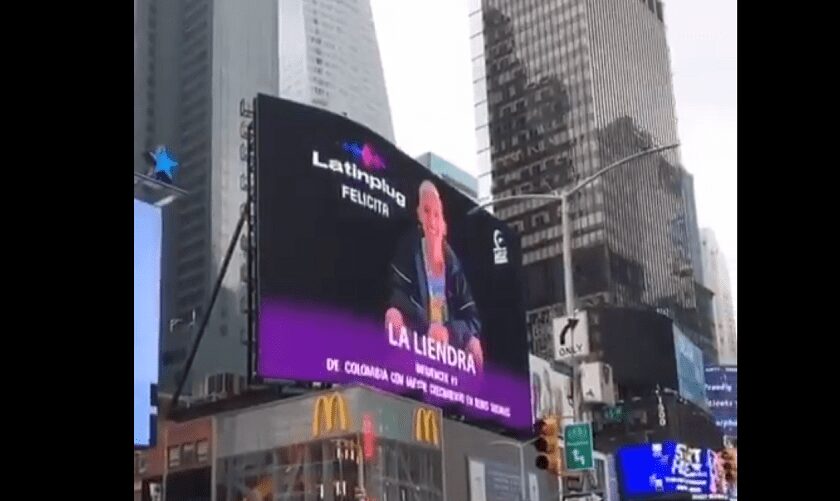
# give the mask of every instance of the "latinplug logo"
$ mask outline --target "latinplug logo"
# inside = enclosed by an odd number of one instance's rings
[[[378,197],[374,193],[384,194],[392,200],[400,207],[405,209],[407,199],[404,193],[389,184],[388,180],[384,177],[375,175],[374,172],[383,172],[387,167],[384,159],[370,144],[354,142],[343,142],[342,149],[352,157],[354,161],[346,161],[334,158],[323,158],[319,150],[312,150],[312,163],[314,167],[321,168],[346,177],[357,182],[352,185],[341,183],[341,197],[374,212],[383,217],[390,217],[391,208],[388,202]]]
[[[508,251],[501,230],[495,229],[493,235],[493,245],[494,261],[495,265],[508,264]]]
[[[332,393],[328,395],[322,395],[316,399],[313,411],[312,428],[312,435],[314,439],[324,434],[328,434],[338,431],[348,431],[350,427],[347,405],[345,398],[338,393]]]
[[[432,409],[420,407],[415,410],[414,417],[414,439],[420,442],[436,446],[440,445],[440,430],[438,421],[437,412]]]
[[[386,165],[384,159],[379,155],[370,143],[344,142],[343,149],[352,155],[355,161],[359,163],[365,168],[369,170],[386,170]]]

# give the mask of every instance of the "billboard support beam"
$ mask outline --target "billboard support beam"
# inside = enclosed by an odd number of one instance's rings
[[[251,200],[247,200],[242,210],[236,227],[229,244],[223,260],[221,269],[214,285],[208,306],[203,313],[203,317],[198,330],[197,335],[185,364],[184,369],[173,396],[169,410],[168,415],[176,408],[188,375],[194,361],[199,346],[207,327],[212,311],[214,305],[217,299],[225,276],[245,223],[247,216],[247,209]]]

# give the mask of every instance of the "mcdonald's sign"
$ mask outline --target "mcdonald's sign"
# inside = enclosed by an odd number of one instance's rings
[[[436,411],[427,408],[419,407],[414,414],[414,436],[415,440],[437,446],[440,444],[440,428]]]
[[[312,430],[312,436],[317,437],[323,434],[328,434],[337,431],[348,431],[350,426],[346,400],[341,394],[335,392],[328,395],[321,396],[316,399],[313,411]]]

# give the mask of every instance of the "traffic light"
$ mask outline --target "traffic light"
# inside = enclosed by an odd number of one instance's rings
[[[535,426],[538,436],[534,443],[536,450],[540,453],[537,457],[535,463],[537,468],[548,471],[556,475],[561,475],[562,469],[562,462],[558,445],[559,425],[557,418],[553,416],[549,416],[537,421]]]
[[[737,449],[733,448],[726,448],[721,452],[720,456],[723,462],[723,467],[725,474],[725,478],[728,483],[733,484],[737,481]]]

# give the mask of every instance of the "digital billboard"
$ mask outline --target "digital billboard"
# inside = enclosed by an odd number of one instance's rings
[[[716,494],[718,490],[715,462],[717,458],[711,449],[693,448],[683,444],[672,442],[660,442],[626,446],[619,449],[616,454],[619,488],[623,499],[642,499],[669,493],[683,493],[695,495],[703,495]]]
[[[737,438],[737,366],[707,366],[705,370],[705,386],[708,405],[717,425],[726,436]]]
[[[679,389],[679,393],[686,399],[703,408],[707,406],[705,386],[704,363],[702,350],[698,347],[674,324],[673,328],[675,354]]]
[[[157,382],[158,370],[158,355],[160,304],[161,216],[160,208],[134,199],[134,445],[150,445],[150,427],[152,411],[150,390],[152,385]]]
[[[473,202],[376,134],[357,123],[325,111],[271,97],[258,96],[256,110],[256,214],[258,311],[256,376],[264,380],[290,379],[344,384],[356,382],[411,396],[477,420],[486,420],[516,430],[531,429],[527,349],[520,280],[521,251],[518,236],[503,223],[485,211],[469,215]]]

